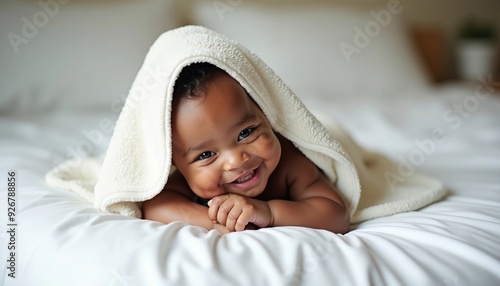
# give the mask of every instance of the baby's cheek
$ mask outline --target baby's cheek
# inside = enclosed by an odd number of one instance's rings
[[[268,132],[264,133],[258,138],[257,143],[262,147],[271,148],[274,144],[276,139],[277,142],[277,138],[271,133],[266,133]]]
[[[199,193],[196,194],[199,196],[207,199],[211,199],[217,196],[219,196],[227,193],[227,191],[221,187],[217,186],[216,186],[212,188],[205,188]]]
[[[196,175],[196,179],[192,180],[192,185],[190,184],[192,191],[199,196],[206,198],[211,198],[215,196],[224,192],[219,185],[219,176],[212,172],[198,172]]]
[[[262,141],[260,143],[262,149],[268,152],[268,156],[275,156],[279,158],[279,157],[281,153],[281,148],[279,140],[273,135],[271,134],[267,134],[264,136],[260,136],[262,137]]]

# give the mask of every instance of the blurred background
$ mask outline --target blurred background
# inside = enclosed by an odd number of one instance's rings
[[[119,111],[135,76],[151,44],[164,31],[188,24],[200,24],[220,32],[242,43],[261,57],[303,98],[312,93],[323,93],[327,96],[346,96],[354,92],[373,92],[375,97],[378,93],[397,92],[423,83],[439,84],[451,81],[474,81],[489,77],[493,87],[499,75],[498,39],[500,28],[500,0],[401,0],[285,1],[215,0],[211,1],[123,0],[1,0],[0,5],[0,113],[65,109]],[[327,91],[321,83],[328,82],[332,88]]]

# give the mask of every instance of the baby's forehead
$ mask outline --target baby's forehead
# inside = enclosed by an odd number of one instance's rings
[[[234,78],[230,76],[227,72],[223,71],[222,72],[210,77],[210,79],[206,79],[204,82],[199,84],[202,87],[194,94],[174,94],[174,101],[187,102],[196,102],[199,104],[203,104],[207,97],[212,96],[216,93],[221,93],[228,96],[233,95],[233,100],[245,102],[243,101],[249,101],[255,103],[252,97],[246,89]],[[235,98],[234,95],[238,95]]]

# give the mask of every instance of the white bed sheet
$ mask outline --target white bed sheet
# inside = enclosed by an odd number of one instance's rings
[[[335,115],[362,145],[381,151],[395,160],[408,159],[419,150],[416,142],[426,142],[438,128],[446,136],[419,161],[413,160],[415,169],[443,180],[450,190],[449,195],[441,201],[420,210],[372,220],[356,225],[347,235],[336,235],[326,231],[295,227],[278,227],[223,235],[179,222],[168,225],[101,212],[71,192],[46,187],[43,176],[51,168],[89,140],[82,131],[96,129],[103,120],[115,121],[117,113],[80,114],[73,112],[57,112],[26,115],[3,115],[0,119],[0,184],[6,186],[7,170],[16,170],[18,181],[17,200],[16,279],[8,277],[8,265],[1,267],[3,285],[405,285],[500,285],[500,114],[500,95],[493,95],[480,100],[472,87],[452,85],[435,89],[415,91],[381,100],[358,94],[348,101],[345,96],[341,100],[325,96],[301,96],[308,107]],[[111,134],[102,131],[103,139],[92,145],[90,156],[103,153]],[[8,255],[6,230],[2,230],[0,258],[5,265]],[[2,186],[2,227],[6,227],[6,193]],[[450,113],[456,104],[468,104],[467,114]]]

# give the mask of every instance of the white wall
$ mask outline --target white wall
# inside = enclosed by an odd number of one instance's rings
[[[497,40],[500,39],[500,0],[312,0],[308,1],[302,0],[252,0],[261,4],[277,6],[284,5],[323,4],[327,3],[342,6],[353,7],[369,11],[373,9],[379,9],[386,6],[392,1],[399,1],[404,8],[400,16],[406,22],[409,27],[431,27],[441,30],[444,35],[446,44],[445,51],[445,62],[447,77],[451,78],[455,77],[456,72],[455,65],[454,45],[456,41],[459,28],[465,21],[471,17],[493,24],[495,26],[497,34]],[[250,0],[214,0],[213,2],[218,2],[230,5],[238,10],[238,3],[242,3]],[[190,0],[182,2],[187,7],[198,1],[206,1],[204,0]]]

